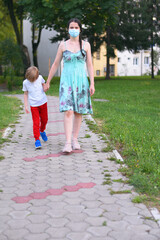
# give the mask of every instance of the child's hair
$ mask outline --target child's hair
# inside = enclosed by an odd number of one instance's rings
[[[29,80],[30,82],[34,82],[38,77],[39,75],[39,71],[37,67],[33,66],[29,67],[26,71],[25,78]]]

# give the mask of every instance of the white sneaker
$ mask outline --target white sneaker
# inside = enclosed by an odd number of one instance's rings
[[[77,139],[74,139],[72,143],[72,146],[74,150],[80,150],[81,149],[80,144],[79,144]]]
[[[72,150],[71,143],[66,143],[63,149],[63,153],[68,153],[72,152]]]

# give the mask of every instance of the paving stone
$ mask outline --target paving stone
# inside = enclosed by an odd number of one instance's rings
[[[48,228],[46,231],[46,233],[50,234],[52,238],[62,238],[66,236],[68,232],[69,234],[70,231],[71,230],[65,227],[61,228],[55,228],[51,227],[53,228]]]
[[[62,209],[56,210],[58,209],[53,209],[46,212],[46,214],[47,214],[53,218],[61,218],[65,216],[68,212],[66,210]]]
[[[106,225],[108,220],[104,217],[87,217],[86,219],[85,217],[85,222],[89,223],[91,226],[103,226],[104,223],[106,223]]]
[[[80,198],[74,198],[68,199],[70,198],[65,198],[64,200],[67,204],[72,205],[79,205],[83,200]]]
[[[52,209],[58,209],[56,210],[61,209],[62,209],[68,204],[64,202],[50,202],[46,204],[48,205],[46,206],[48,206]]]
[[[69,223],[65,226],[72,230],[72,232],[85,232],[88,227],[89,227],[89,224],[88,224],[84,222],[74,222],[76,223],[71,222]]]
[[[160,228],[156,228],[158,229],[152,229],[150,230],[150,234],[154,236],[159,238],[160,234]]]
[[[80,213],[84,210],[84,206],[78,205],[67,205],[69,206],[65,206],[64,209],[68,211],[66,212],[72,213],[76,213],[74,214],[79,213]]]
[[[45,214],[46,215],[42,214],[44,215],[30,215],[26,218],[32,223],[36,223],[34,224],[38,223],[41,223],[46,222],[47,219],[49,219],[49,216]]]
[[[0,216],[5,215],[3,216],[7,215],[10,211],[13,211],[13,209],[9,207],[8,208],[6,207],[4,208],[0,208]]]
[[[26,226],[26,228],[32,233],[39,233],[37,234],[42,233],[44,233],[46,230],[47,229],[49,228],[49,224],[43,223],[35,223],[37,224],[33,223]]]
[[[13,211],[8,214],[14,219],[24,219],[32,212],[28,211]]]
[[[20,229],[25,228],[29,223],[30,225],[30,221],[26,220],[27,219],[23,220],[22,219],[20,220],[16,220],[15,222],[15,218],[14,220],[11,220],[6,223],[10,226],[11,229]]]
[[[140,212],[139,208],[133,207],[123,207],[119,209],[121,210],[120,211],[128,215],[138,215],[139,211]]]
[[[124,217],[123,220],[133,225],[136,225],[143,224],[144,220],[141,216],[138,215],[134,216],[128,216],[128,215]]]
[[[112,221],[119,221],[123,219],[125,215],[124,213],[116,212],[105,212],[104,211],[103,216]]]
[[[67,214],[66,217],[68,219],[72,222],[80,222],[84,220],[88,217],[87,214],[81,213],[75,214],[74,212],[73,214],[71,213],[69,214]]]
[[[74,233],[67,234],[67,239],[72,240],[91,240],[92,239],[92,235],[86,232],[83,233],[79,232],[80,233],[76,232],[78,233],[72,232]]]
[[[7,236],[9,240],[22,240],[25,236],[29,234],[29,232],[25,229],[18,229],[16,230],[6,230],[5,233],[6,237]]]
[[[101,204],[101,202],[97,201],[84,201],[80,203],[87,208],[96,208],[100,206]]]
[[[41,233],[39,234],[29,234],[23,238],[25,239],[23,240],[50,240],[51,239],[49,235],[45,233]]]
[[[39,215],[44,214],[49,210],[50,210],[50,208],[46,206],[34,206],[36,207],[33,206],[27,209],[33,214],[41,214]]]
[[[112,229],[107,226],[103,226],[101,227],[90,227],[86,230],[89,232],[93,234],[93,236],[102,237],[106,237],[107,235],[111,230]]]
[[[85,209],[83,212],[87,214],[88,216],[97,217],[103,214],[104,210],[103,212],[103,209],[97,208],[91,209],[93,208],[89,209]]]
[[[1,240],[8,240],[8,238],[2,234],[1,234],[0,238],[1,236]]]
[[[50,227],[58,228],[63,227],[70,221],[66,218],[51,218],[46,221],[46,222],[52,226]]]

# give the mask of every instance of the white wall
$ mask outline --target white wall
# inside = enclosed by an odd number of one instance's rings
[[[140,51],[140,53],[135,54],[126,50],[122,52],[117,51],[119,52],[117,53],[118,59],[118,76],[140,76],[150,72],[150,66],[151,62],[150,55],[150,51],[143,51],[145,50]],[[149,58],[149,62],[147,63],[144,62],[145,57],[147,57]],[[137,58],[137,64],[134,64],[134,59]]]
[[[44,29],[43,28],[41,35],[41,39],[40,43],[38,47],[38,63],[40,72],[43,76],[47,76],[49,71],[49,58],[51,58],[51,64],[52,64],[55,58],[58,47],[58,43],[51,43],[51,41],[49,39],[53,37],[57,33],[53,30],[51,31]],[[31,40],[32,41],[31,35],[32,37],[31,30],[31,24],[28,20],[24,20],[23,23],[23,36],[24,46],[25,44],[28,48],[31,62],[31,65],[33,65],[32,48]],[[60,74],[60,68],[59,68],[56,74],[57,75],[59,76]]]

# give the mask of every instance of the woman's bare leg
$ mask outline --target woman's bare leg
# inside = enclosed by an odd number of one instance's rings
[[[82,114],[81,114],[74,112],[74,116],[73,129],[73,140],[77,140],[79,134],[80,126],[81,128],[82,118]]]
[[[64,114],[64,128],[65,132],[66,140],[67,143],[71,143],[72,132],[73,126],[73,111],[69,110],[70,111],[66,111]]]

